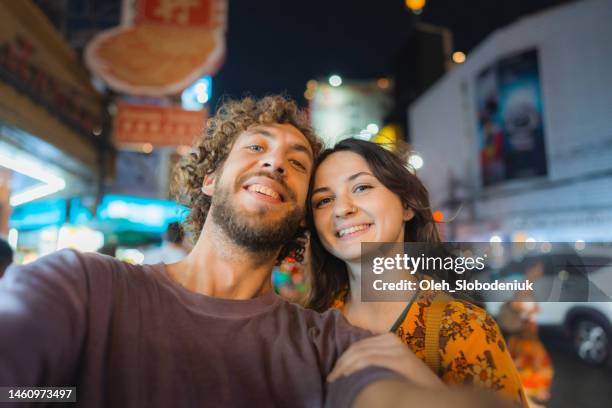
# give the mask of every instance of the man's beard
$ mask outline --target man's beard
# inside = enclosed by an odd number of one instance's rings
[[[225,188],[217,185],[211,204],[211,214],[215,222],[233,242],[251,252],[275,252],[288,243],[296,235],[300,223],[304,216],[304,208],[297,206],[284,217],[272,224],[251,222],[266,214],[268,209],[262,208],[255,214],[243,214],[232,205],[229,188]]]

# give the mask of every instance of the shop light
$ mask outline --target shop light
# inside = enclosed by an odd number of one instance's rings
[[[372,134],[374,135],[378,133],[379,132],[379,128],[377,124],[373,123],[371,123],[367,125],[366,130]]]
[[[418,170],[422,168],[424,164],[424,162],[421,156],[420,155],[415,153],[410,156],[408,162],[411,167],[416,170]]]
[[[137,249],[127,248],[119,249],[117,251],[116,257],[120,260],[133,264],[143,264],[145,256],[144,253]]]
[[[10,200],[10,205],[15,206],[49,195],[64,189],[66,186],[65,179],[52,174],[42,166],[35,162],[24,157],[13,158],[8,156],[0,155],[0,166],[5,167],[11,170],[25,175],[31,178],[41,181],[44,185],[35,186],[24,191],[11,195]]]
[[[337,87],[341,85],[342,83],[342,78],[338,75],[333,75],[329,77],[329,84],[334,87]]]
[[[527,249],[532,250],[536,248],[536,242],[535,238],[531,237],[528,237],[525,242],[527,244],[525,245]]]
[[[212,78],[209,76],[204,76],[196,81],[182,92],[181,99],[183,109],[197,111],[203,109],[203,105],[209,101],[212,96]]]
[[[498,235],[494,235],[490,238],[489,242],[492,243],[500,243],[502,242],[502,238]]]
[[[59,231],[57,241],[57,249],[70,248],[79,250],[83,252],[95,252],[104,245],[104,235],[102,232],[82,226],[77,227],[65,225],[60,228]]]
[[[18,241],[18,230],[14,228],[9,229],[8,238],[8,243],[10,247],[14,250],[16,250]]]
[[[454,62],[458,64],[464,63],[466,60],[466,54],[460,51],[457,51],[452,54],[453,63]]]

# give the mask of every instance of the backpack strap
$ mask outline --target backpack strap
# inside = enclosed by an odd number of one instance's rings
[[[439,292],[433,299],[427,311],[425,330],[425,363],[433,370],[436,375],[440,375],[440,330],[443,317],[443,314],[447,304],[452,300],[448,295],[443,292]]]

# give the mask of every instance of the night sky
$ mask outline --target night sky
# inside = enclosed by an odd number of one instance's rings
[[[394,55],[407,38],[413,25],[417,20],[450,28],[454,35],[454,49],[467,52],[481,42],[489,33],[514,21],[521,16],[564,2],[557,0],[490,1],[429,0],[421,16],[414,16],[405,6],[403,0],[360,1],[354,0],[314,0],[303,2],[280,0],[230,0],[226,60],[213,82],[213,101],[217,101],[221,93],[237,98],[246,94],[260,96],[271,93],[286,92],[302,104],[306,81],[313,78],[323,78],[336,73],[347,79],[366,79],[391,75]]]
[[[397,51],[405,43],[416,20],[449,28],[454,34],[454,49],[468,52],[493,31],[510,23],[523,16],[567,1],[561,0],[429,0],[421,16],[415,16],[404,6],[404,0],[314,0],[306,1],[284,0],[228,0],[229,6],[226,61],[213,80],[213,107],[221,95],[240,97],[247,94],[261,96],[271,93],[286,92],[302,104],[306,81],[313,78],[325,78],[335,72],[346,79],[364,79],[391,76],[393,67],[392,62]],[[40,6],[78,51],[94,32],[118,25],[121,0],[68,0],[64,2],[53,0],[33,0]]]

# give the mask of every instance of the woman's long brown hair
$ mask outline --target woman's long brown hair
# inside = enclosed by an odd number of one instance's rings
[[[428,191],[419,179],[409,171],[403,159],[398,155],[372,142],[351,138],[340,142],[332,148],[321,153],[314,165],[307,202],[307,219],[310,232],[310,280],[311,286],[307,307],[321,312],[331,307],[334,301],[348,289],[349,281],[348,272],[344,262],[330,253],[323,247],[316,231],[313,217],[312,198],[312,191],[317,168],[333,153],[344,151],[355,153],[363,157],[368,164],[374,176],[388,189],[398,196],[405,208],[411,208],[414,212],[414,217],[405,224],[404,242],[415,242],[440,243],[440,238],[431,211]]]

